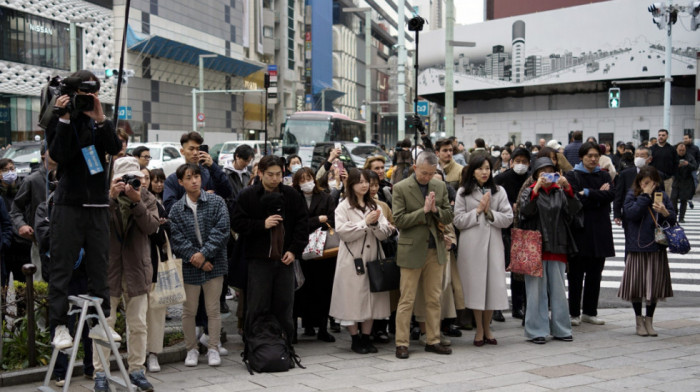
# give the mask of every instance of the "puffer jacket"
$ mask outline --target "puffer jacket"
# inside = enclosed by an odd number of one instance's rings
[[[663,191],[663,201],[664,205],[669,212],[669,216],[664,218],[662,214],[657,214],[651,207],[653,203],[652,197],[645,193],[635,196],[633,188],[629,190],[625,199],[623,219],[626,228],[625,245],[626,252],[656,252],[664,248],[655,242],[655,228],[654,217],[660,225],[665,226],[665,224],[674,225],[676,222],[676,215],[672,204],[667,194]]]
[[[557,254],[573,254],[578,252],[570,227],[573,218],[582,207],[581,203],[574,195],[572,191],[566,192],[554,184],[547,190],[541,188],[535,197],[531,197],[535,184],[534,183],[520,194],[519,201],[519,228],[531,230],[538,230],[542,235],[542,251]]]

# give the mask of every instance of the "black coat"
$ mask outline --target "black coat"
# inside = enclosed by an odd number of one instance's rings
[[[623,209],[624,203],[627,193],[631,188],[639,170],[635,167],[631,167],[619,172],[615,180],[615,196],[613,204],[613,217],[616,219],[623,219]]]
[[[590,172],[575,169],[565,174],[567,179],[583,205],[584,228],[572,228],[580,256],[585,256],[602,258],[615,256],[614,244],[612,234],[612,226],[610,218],[610,208],[615,196],[615,190],[609,173],[601,170]],[[606,183],[610,185],[610,189],[605,191],[599,189]],[[587,194],[578,194],[585,189]]]
[[[519,223],[520,228],[540,231],[542,235],[542,251],[557,254],[574,254],[578,251],[570,229],[570,225],[574,216],[582,208],[579,200],[570,196],[556,185],[552,187],[548,194],[544,189],[540,189],[536,198],[531,201],[531,195],[534,185],[525,189],[520,195],[518,203],[520,207],[519,212],[520,216]]]
[[[312,195],[311,203],[308,209],[308,234],[314,232],[317,228],[322,227],[325,231],[328,227],[326,224],[319,221],[319,216],[324,215],[328,218],[327,222],[331,227],[335,228],[335,211],[336,205],[333,198],[330,193],[322,191]]]
[[[671,198],[673,200],[681,199],[679,200],[691,200],[695,193],[695,183],[693,177],[693,172],[698,169],[698,164],[694,157],[690,154],[686,153],[684,157],[678,157],[681,159],[687,160],[688,165],[680,166],[674,176]]]

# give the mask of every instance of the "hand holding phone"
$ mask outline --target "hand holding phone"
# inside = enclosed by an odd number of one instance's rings
[[[655,192],[654,195],[654,203],[657,204],[663,204],[663,196],[662,192]]]

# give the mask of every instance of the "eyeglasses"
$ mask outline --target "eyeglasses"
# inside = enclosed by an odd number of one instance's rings
[[[141,156],[141,158],[149,160],[150,160],[153,158],[149,155],[145,155],[147,156]]]

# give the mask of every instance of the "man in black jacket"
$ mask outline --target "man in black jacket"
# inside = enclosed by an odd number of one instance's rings
[[[517,202],[519,193],[522,186],[529,176],[529,166],[531,159],[531,154],[526,148],[517,148],[513,153],[510,162],[510,169],[494,177],[494,181],[496,184],[504,187],[510,203],[513,208]],[[512,317],[522,319],[524,318],[525,296],[525,285],[523,280],[516,280],[514,274],[511,274],[512,312]],[[510,263],[511,227],[502,230],[502,235],[505,246],[505,252],[506,268]]]
[[[68,322],[68,291],[75,263],[82,249],[84,253],[83,261],[88,277],[88,290],[90,294],[102,299],[102,309],[107,317],[110,313],[109,289],[107,279],[109,240],[109,207],[106,156],[118,154],[122,146],[111,122],[107,120],[97,95],[100,85],[98,78],[89,71],[82,70],[71,75],[85,82],[94,81],[94,92],[89,93],[78,89],[76,95],[90,95],[93,101],[93,109],[88,111],[67,111],[46,129],[50,157],[58,164],[57,173],[59,180],[54,196],[54,204],[50,225],[51,239],[50,252],[51,256],[49,296],[49,322],[57,328],[53,342],[55,347],[64,348],[72,346],[72,340],[66,326]],[[55,107],[60,111],[66,110],[71,99],[67,94],[56,98]],[[120,339],[114,332],[113,337]]]
[[[611,177],[606,171],[602,171],[598,163],[601,153],[599,145],[592,142],[587,142],[582,144],[578,154],[581,160],[579,164],[575,165],[574,170],[566,174],[567,179],[583,204],[583,217],[584,227],[577,227],[573,225],[572,229],[578,250],[577,254],[569,259],[569,267],[567,276],[569,284],[569,309],[572,326],[580,325],[581,321],[600,326],[606,322],[597,317],[597,308],[603,269],[606,257],[611,257],[615,256],[611,222],[609,217],[611,204],[615,196],[614,187]],[[581,305],[583,291],[583,307]]]
[[[652,160],[650,165],[654,167],[659,171],[664,183],[665,192],[670,195],[672,191],[673,176],[675,175],[679,164],[679,159],[676,150],[668,141],[668,131],[664,129],[660,129],[658,132],[658,141],[650,148],[652,156]]]
[[[274,315],[286,333],[289,347],[295,332],[293,319],[294,277],[293,262],[300,257],[308,241],[307,214],[306,204],[303,198],[294,188],[281,184],[284,165],[280,157],[268,154],[259,161],[258,170],[261,175],[261,182],[245,189],[240,193],[231,222],[232,229],[240,235],[239,240],[245,245],[244,256],[248,264],[248,271],[245,331],[250,331],[252,324],[258,316],[268,312]]]

